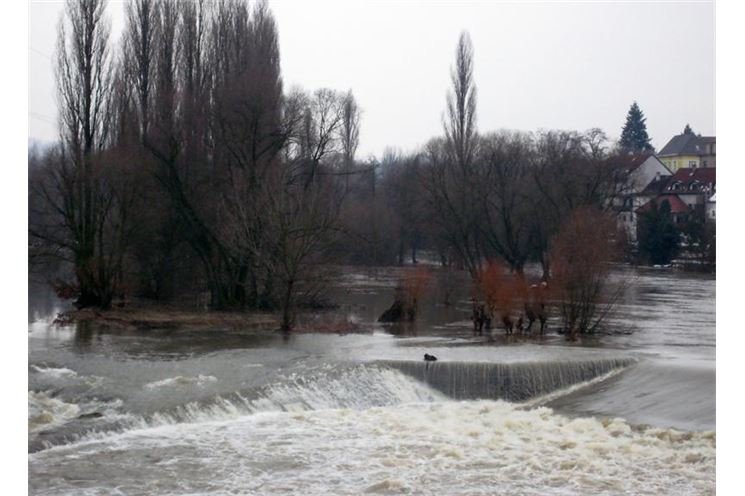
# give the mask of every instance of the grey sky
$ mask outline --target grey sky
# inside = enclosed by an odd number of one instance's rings
[[[658,150],[688,122],[699,134],[715,134],[715,23],[713,2],[522,2],[518,3],[486,2],[299,1],[277,0],[270,2],[279,26],[283,76],[286,87],[352,89],[363,110],[360,157],[380,153],[389,146],[409,151],[442,132],[441,118],[459,31],[469,30],[475,49],[475,78],[478,89],[478,125],[481,132],[504,128],[522,130],[603,128],[613,139],[619,136],[630,103],[636,99],[647,117],[648,132]],[[57,21],[64,5],[60,2],[32,2],[29,8],[29,133],[32,138],[51,141],[56,137],[53,75],[49,56],[53,56]],[[123,24],[123,2],[111,2],[109,9],[116,39]]]

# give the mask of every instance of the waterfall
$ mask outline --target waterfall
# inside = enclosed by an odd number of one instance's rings
[[[449,399],[498,399],[514,402],[521,402],[592,380],[634,363],[632,359],[607,359],[505,363],[475,362],[450,362],[378,361],[365,365],[333,367],[326,371],[306,376],[294,374],[268,386],[219,395],[206,400],[190,402],[166,410],[138,414],[117,409],[92,420],[76,417],[77,405],[70,415],[64,416],[40,400],[46,398],[36,393],[29,393],[29,408],[38,410],[47,417],[39,416],[29,420],[46,419],[50,425],[64,424],[65,429],[38,432],[33,427],[29,441],[29,452],[34,452],[62,444],[105,437],[117,432],[183,423],[196,423],[231,419],[264,412],[303,411],[345,409],[363,410],[378,407],[425,402],[440,402]],[[143,389],[163,388],[186,382],[183,377],[178,377],[146,384]],[[209,376],[199,376],[185,383],[203,380],[210,384],[216,381]]]
[[[635,360],[628,358],[602,358],[604,359],[503,363],[477,362],[461,362],[377,361],[379,365],[399,370],[409,376],[422,382],[454,399],[500,399],[513,402],[521,402],[600,377],[610,372],[634,364]]]
[[[29,419],[29,452],[36,452],[56,446],[85,440],[98,439],[133,429],[144,429],[166,425],[196,423],[233,419],[255,414],[269,412],[347,409],[363,410],[368,408],[413,403],[443,401],[448,399],[441,393],[397,370],[381,366],[356,365],[333,367],[326,371],[306,376],[294,374],[268,386],[219,395],[205,400],[189,402],[176,407],[150,413],[112,412],[92,420],[76,418],[79,408],[53,399],[48,401],[45,393],[29,392],[29,408],[35,415]],[[207,375],[187,380],[179,376],[169,379],[146,384],[143,389],[163,388],[179,384],[195,383],[200,380],[212,383]],[[53,427],[65,422],[65,429],[44,431],[35,425],[43,420]],[[57,403],[74,410],[65,417],[58,413]],[[49,401],[57,402],[48,406]]]

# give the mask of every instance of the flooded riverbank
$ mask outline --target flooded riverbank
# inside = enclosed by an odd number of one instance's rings
[[[498,329],[491,338],[472,336],[466,285],[438,283],[426,297],[416,325],[382,326],[375,319],[390,303],[401,269],[347,269],[337,278],[330,296],[341,305],[336,312],[358,325],[358,333],[341,335],[228,329],[208,333],[197,330],[112,330],[49,326],[53,311],[29,313],[29,405],[29,487],[31,494],[261,494],[458,493],[567,494],[577,493],[610,494],[709,494],[713,492],[716,442],[715,378],[715,279],[669,272],[624,270],[614,275],[632,282],[605,335],[569,344],[551,326],[546,337],[506,339]],[[421,360],[424,353],[435,354],[439,361],[428,365]],[[444,289],[453,295],[454,305],[441,304]],[[453,282],[434,268],[435,281]]]

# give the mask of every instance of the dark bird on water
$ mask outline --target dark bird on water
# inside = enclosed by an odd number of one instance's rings
[[[434,356],[426,353],[424,355],[424,360],[427,361],[437,361],[437,357]]]

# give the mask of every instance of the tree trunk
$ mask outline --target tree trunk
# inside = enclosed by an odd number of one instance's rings
[[[291,330],[294,322],[294,317],[292,309],[292,300],[294,281],[290,280],[287,284],[282,304],[282,319],[281,328],[283,331],[287,331]]]

